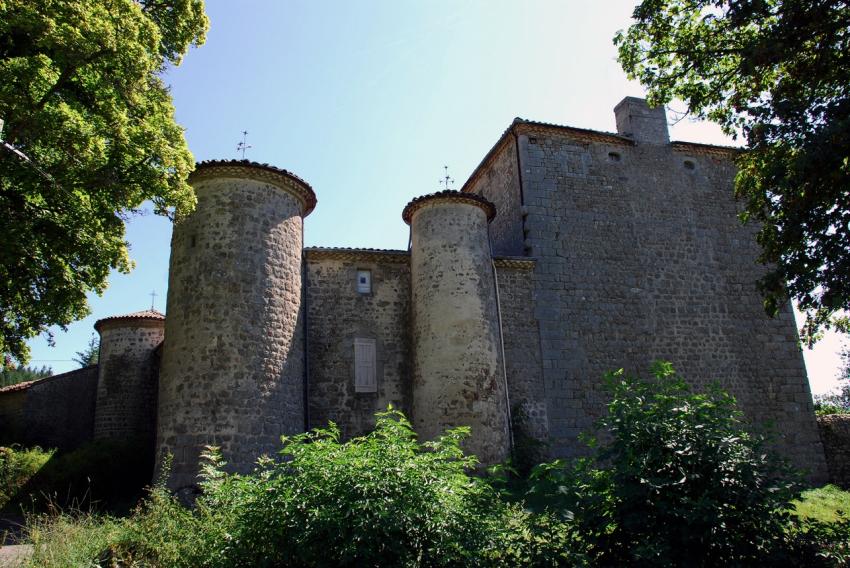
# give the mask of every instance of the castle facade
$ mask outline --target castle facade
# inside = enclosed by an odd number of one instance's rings
[[[199,455],[205,445],[219,445],[234,471],[249,471],[258,456],[280,448],[280,438],[335,421],[346,438],[365,433],[374,425],[374,413],[393,405],[408,414],[421,437],[428,439],[453,426],[468,425],[473,430],[467,446],[484,464],[505,460],[517,435],[544,441],[551,458],[581,454],[579,434],[589,429],[605,408],[601,377],[611,369],[646,370],[653,359],[668,359],[696,388],[716,382],[733,394],[751,422],[776,428],[779,449],[814,480],[826,480],[826,466],[790,305],[774,319],[765,316],[755,283],[762,273],[753,228],[739,224],[733,193],[735,149],[669,140],[664,109],[650,109],[642,99],[626,98],[615,108],[617,134],[515,119],[459,191],[445,191],[413,199],[400,214],[412,232],[408,251],[303,247],[303,220],[316,206],[316,195],[306,182],[285,170],[245,161],[201,162],[190,179],[199,199],[195,212],[174,224],[166,316],[150,311],[99,320],[101,361],[98,367],[73,373],[79,392],[91,392],[80,417],[67,419],[75,437],[139,437],[159,456],[173,455],[170,486],[177,489],[195,484]],[[27,397],[71,382],[61,375],[16,390],[0,389],[0,418],[22,433],[44,418],[27,410]]]

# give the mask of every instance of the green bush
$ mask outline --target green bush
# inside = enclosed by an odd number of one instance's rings
[[[45,451],[37,447],[26,449],[15,447],[0,447],[0,509],[4,508],[9,502],[19,495],[21,490],[42,468],[51,458],[54,452],[53,450]]]
[[[144,495],[144,487],[150,483],[153,469],[153,450],[150,443],[138,440],[100,440],[88,443],[73,451],[52,453],[41,463],[41,467],[21,485],[7,507],[18,512],[44,512],[57,509],[78,510],[96,510],[122,514],[128,513]]]
[[[336,425],[285,439],[280,460],[263,459],[251,475],[226,474],[218,450],[212,449],[205,457],[201,486],[203,491],[190,512],[159,487],[128,522],[121,541],[110,544],[113,556],[127,563],[144,561],[153,566],[305,566],[499,566],[538,565],[567,566],[579,563],[572,528],[554,515],[532,513],[515,504],[505,504],[485,478],[473,474],[476,458],[464,455],[459,445],[468,429],[452,429],[433,442],[420,443],[404,415],[392,410],[377,415],[377,428],[368,435],[342,443]]]
[[[604,564],[705,566],[762,563],[785,548],[786,534],[798,489],[789,470],[765,448],[764,439],[749,432],[732,397],[714,387],[705,393],[693,393],[668,363],[655,363],[652,380],[642,380],[617,371],[606,378],[612,398],[598,436],[591,440],[594,450],[593,457],[579,461],[571,470],[558,463],[538,467],[534,472],[530,497],[554,510],[575,512],[575,525],[595,561]]]

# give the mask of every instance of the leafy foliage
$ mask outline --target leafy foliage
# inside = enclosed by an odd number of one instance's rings
[[[0,509],[4,508],[9,501],[17,495],[20,490],[52,457],[54,451],[45,451],[39,448],[20,449],[22,448],[14,447],[0,447]]]
[[[451,430],[434,442],[419,444],[408,421],[396,411],[378,414],[375,432],[343,443],[335,425],[285,439],[280,461],[262,457],[253,474],[230,475],[217,448],[208,449],[201,474],[202,492],[192,509],[185,508],[160,485],[155,488],[129,519],[58,516],[39,518],[34,525],[36,553],[30,565],[42,568],[72,565],[173,567],[468,566],[518,566],[633,565],[656,566],[742,565],[845,566],[850,545],[850,524],[845,520],[798,519],[793,513],[794,484],[779,477],[787,472],[762,449],[762,440],[747,433],[730,397],[716,389],[704,394],[692,393],[667,364],[658,364],[651,382],[615,373],[608,378],[613,398],[593,455],[569,468],[559,461],[536,466],[524,503],[504,498],[493,479],[472,473],[476,458],[464,455],[459,445],[467,431]]]
[[[746,137],[747,151],[739,156],[736,193],[746,204],[741,219],[760,223],[761,261],[769,266],[759,283],[768,313],[775,314],[791,295],[808,317],[801,334],[810,343],[818,338],[819,330],[833,326],[847,330],[849,321],[840,311],[850,307],[850,170],[850,5],[844,0],[644,0],[634,9],[634,24],[615,38],[622,67],[648,89],[649,101],[657,105],[677,98],[685,101],[690,112],[720,124],[727,133]]]
[[[76,353],[73,359],[82,368],[97,364],[99,360],[99,355],[100,345],[99,338],[93,333],[87,345],[84,350]]]
[[[219,452],[213,447],[206,454],[201,479],[202,493],[190,511],[159,486],[126,523],[125,529],[108,543],[110,561],[172,567],[219,566],[506,566],[539,565],[568,566],[581,562],[573,531],[555,515],[531,513],[519,506],[505,504],[483,477],[470,474],[476,458],[464,455],[459,445],[467,429],[454,429],[432,442],[420,444],[404,416],[393,410],[378,415],[374,433],[342,443],[336,425],[285,439],[280,460],[261,459],[255,472],[249,475],[228,474]]]
[[[569,469],[558,463],[540,466],[534,473],[531,494],[550,509],[574,512],[576,526],[598,563],[627,565],[715,565],[756,564],[782,548],[793,505],[790,501],[798,495],[789,470],[764,449],[764,440],[748,432],[732,397],[716,388],[704,393],[693,393],[668,363],[655,363],[652,380],[642,380],[617,371],[606,378],[612,397],[607,414],[600,422],[601,433],[593,441],[594,455]]]
[[[168,64],[177,64],[190,45],[203,43],[208,23],[200,0],[90,0],[85,2],[9,0],[0,3],[0,117],[5,123],[1,138],[29,158],[0,147],[0,352],[25,362],[29,353],[24,341],[55,324],[63,326],[88,314],[86,292],[103,292],[110,269],[128,272],[132,266],[124,239],[124,219],[146,200],[152,200],[157,212],[166,213],[171,206],[184,211],[193,208],[194,195],[186,179],[194,164],[180,128],[174,121],[174,111],[168,90],[158,75]]]
[[[96,440],[66,453],[50,451],[49,457],[10,497],[7,509],[17,512],[24,511],[31,513],[60,509],[83,509],[102,512],[123,513],[130,511],[145,494],[144,488],[150,483],[153,469],[152,453],[148,441],[133,439],[116,440]]]
[[[53,373],[51,368],[47,366],[43,366],[40,368],[25,366],[20,364],[16,366],[11,364],[8,366],[0,367],[0,388],[51,376]]]

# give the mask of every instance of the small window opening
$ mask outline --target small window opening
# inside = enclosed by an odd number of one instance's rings
[[[362,293],[371,293],[371,271],[367,270],[357,270],[357,279],[356,284],[357,292]]]
[[[615,152],[610,152],[609,151],[608,156],[611,161],[618,162],[621,160],[621,156],[619,153]]]
[[[537,144],[537,138],[535,137],[529,137],[529,143],[532,144]]]
[[[196,247],[196,237],[195,235],[191,235],[190,240],[190,247],[192,248]]]
[[[689,160],[684,160],[684,165],[685,169],[690,170],[694,170],[695,168],[695,164],[694,162]]]

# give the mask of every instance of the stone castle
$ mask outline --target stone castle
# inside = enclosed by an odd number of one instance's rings
[[[259,455],[277,451],[281,437],[335,421],[346,438],[368,432],[376,413],[391,404],[407,413],[420,436],[428,440],[452,425],[472,426],[468,447],[485,465],[507,458],[516,434],[544,441],[550,457],[570,457],[583,451],[577,436],[590,428],[604,409],[603,374],[611,369],[646,370],[653,359],[668,359],[697,388],[716,381],[735,396],[746,416],[756,424],[774,424],[780,449],[815,480],[826,480],[826,465],[790,305],[773,320],[765,316],[755,283],[761,274],[753,227],[741,226],[732,192],[735,149],[669,140],[665,112],[630,96],[615,107],[617,134],[515,119],[459,191],[445,191],[413,199],[400,213],[411,234],[409,251],[303,247],[303,220],[317,204],[308,183],[281,168],[244,161],[201,162],[190,179],[199,199],[195,212],[174,224],[166,315],[149,311],[102,319],[95,326],[102,339],[99,366],[0,390],[0,423],[5,437],[32,438],[48,445],[72,447],[92,438],[139,439],[155,456],[173,455],[170,486],[178,490],[196,482],[199,453],[206,444],[219,445],[233,470],[248,471]]]

